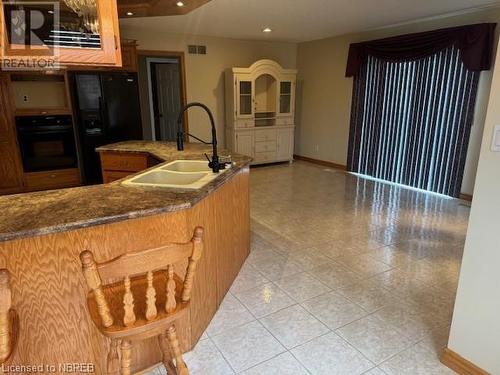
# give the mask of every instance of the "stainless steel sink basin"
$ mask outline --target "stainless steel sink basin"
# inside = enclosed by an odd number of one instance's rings
[[[213,173],[209,167],[207,161],[194,160],[178,160],[167,164],[147,171],[122,182],[122,184],[130,186],[148,186],[183,189],[200,189],[223,173],[228,170],[222,170],[218,173]]]
[[[208,165],[208,161],[200,160],[179,160],[169,163],[161,168],[163,170],[178,172],[211,172],[211,168]]]

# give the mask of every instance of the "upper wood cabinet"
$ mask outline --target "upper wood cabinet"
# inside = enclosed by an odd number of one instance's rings
[[[43,61],[48,62],[52,59],[58,62],[62,66],[78,65],[83,66],[122,66],[121,56],[117,6],[116,0],[59,0],[59,9],[54,9],[50,2],[38,0],[28,2],[4,3],[0,10],[0,41],[2,45],[0,55],[4,60],[4,68],[13,68],[16,63],[30,61],[39,68],[43,66]],[[35,20],[43,20],[43,26],[36,25]],[[50,63],[44,68],[51,69]]]
[[[122,61],[122,70],[130,72],[137,72],[138,66],[137,45],[135,41],[122,41],[121,45]]]

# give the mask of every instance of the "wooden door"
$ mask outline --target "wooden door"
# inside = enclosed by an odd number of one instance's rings
[[[34,62],[37,68],[53,69],[58,67],[52,63],[54,61],[62,65],[99,66],[122,66],[121,56],[117,4],[117,0],[95,0],[95,6],[81,9],[71,3],[58,2],[60,7],[56,8],[49,2],[42,2],[30,9],[30,4],[25,5],[12,3],[0,6],[0,44],[6,47],[0,51],[0,56],[9,67],[14,68],[14,62],[20,60]],[[27,17],[25,11],[36,12],[44,22],[42,26],[32,27],[25,21],[34,17]],[[10,25],[16,25],[20,22],[25,26],[23,34],[5,32]],[[64,33],[54,27],[54,23],[57,23],[57,17],[65,20],[65,28]],[[51,44],[46,41],[58,39],[57,43]],[[67,36],[67,28],[72,32],[71,37]],[[17,35],[17,37],[9,37],[9,35]],[[72,47],[77,43],[77,48]]]
[[[279,129],[277,133],[277,160],[291,160],[293,155],[293,129]]]
[[[254,153],[254,137],[253,132],[240,132],[236,133],[236,146],[235,151],[240,154],[248,156],[253,157]]]

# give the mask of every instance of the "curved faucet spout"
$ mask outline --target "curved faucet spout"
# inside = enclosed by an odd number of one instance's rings
[[[193,102],[184,106],[181,110],[179,114],[177,122],[178,126],[177,139],[177,149],[181,152],[184,148],[184,141],[183,122],[184,114],[189,108],[194,107],[199,107],[205,110],[209,117],[209,119],[211,124],[212,142],[207,142],[197,137],[187,133],[187,135],[205,144],[211,144],[213,152],[212,153],[212,158],[208,165],[211,167],[214,173],[218,173],[220,169],[224,169],[226,164],[224,163],[219,163],[219,158],[217,152],[217,139],[216,128],[214,118],[212,113],[208,107],[205,104],[197,102]]]

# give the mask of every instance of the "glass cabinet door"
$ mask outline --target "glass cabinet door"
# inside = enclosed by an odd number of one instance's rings
[[[288,114],[292,112],[292,82],[288,81],[284,81],[280,82],[279,105],[279,109],[280,113],[284,114]]]
[[[252,116],[253,111],[252,108],[253,102],[252,81],[248,81],[240,80],[238,83],[238,88],[239,94],[238,92],[239,99],[238,108],[239,108],[238,112],[238,116]]]
[[[121,65],[118,25],[118,14],[116,0],[61,0],[57,1],[31,0],[30,1],[4,2],[0,9],[0,26],[4,32],[0,34],[1,42],[4,46],[4,58],[9,56],[21,58],[32,56],[48,58],[53,58],[56,62],[66,65]]]

